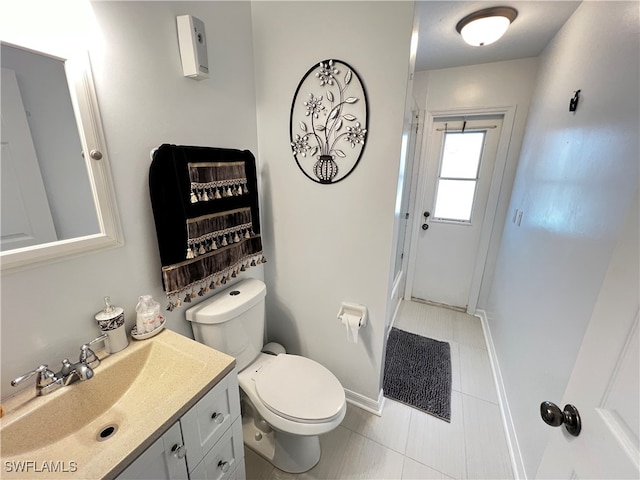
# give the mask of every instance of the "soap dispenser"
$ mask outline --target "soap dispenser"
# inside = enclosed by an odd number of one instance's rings
[[[115,353],[120,351],[128,346],[128,340],[124,324],[124,310],[120,307],[111,305],[110,296],[104,297],[105,305],[104,309],[96,314],[95,318],[101,331],[107,334],[105,341],[105,348],[108,353]]]

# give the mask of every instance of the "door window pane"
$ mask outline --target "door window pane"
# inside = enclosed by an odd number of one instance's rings
[[[438,183],[434,217],[438,219],[441,219],[470,222],[476,184],[476,180],[456,180],[440,179]]]
[[[436,197],[434,209],[434,219],[464,222],[470,222],[483,147],[485,142],[485,131],[470,131],[465,133],[459,132],[445,132],[443,138],[442,154],[436,190]]]
[[[476,179],[484,142],[485,132],[480,130],[480,132],[450,133],[445,133],[440,177],[449,178],[455,178]]]

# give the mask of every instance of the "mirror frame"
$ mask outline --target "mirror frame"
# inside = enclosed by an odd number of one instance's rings
[[[97,251],[125,245],[122,232],[101,118],[91,70],[88,52],[73,55],[68,58],[62,58],[57,55],[24,47],[3,41],[7,45],[34,53],[46,55],[63,61],[84,158],[95,206],[100,233],[0,252],[0,269],[3,274],[42,264],[52,263]]]

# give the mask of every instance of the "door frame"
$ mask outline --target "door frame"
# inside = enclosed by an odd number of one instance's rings
[[[423,132],[422,146],[419,157],[414,165],[414,171],[417,163],[418,176],[414,178],[417,184],[412,211],[407,227],[411,229],[407,236],[410,240],[408,260],[407,277],[405,285],[404,298],[410,300],[417,267],[416,263],[419,237],[421,231],[422,213],[425,204],[430,200],[426,198],[427,161],[429,153],[435,148],[433,128],[438,118],[457,116],[464,117],[468,120],[485,115],[503,115],[503,121],[490,186],[489,196],[485,210],[485,216],[481,231],[478,252],[474,266],[470,291],[467,303],[467,313],[475,314],[478,304],[479,297],[492,239],[496,238],[502,232],[494,232],[496,223],[497,208],[502,188],[502,182],[507,162],[516,113],[517,105],[507,106],[452,108],[426,111]]]
[[[396,275],[394,279],[394,288],[401,290],[400,297],[404,298],[408,276],[408,270],[411,264],[410,261],[412,221],[417,195],[416,189],[418,185],[416,173],[419,171],[419,164],[424,141],[425,110],[419,108],[416,103],[415,109],[412,108],[416,115],[415,119],[412,118],[412,124],[417,122],[416,143],[412,158],[405,159],[405,174],[408,178],[405,182],[404,188],[408,188],[407,212],[400,212],[400,216],[409,213],[409,217],[405,225],[405,236],[403,244],[396,247],[402,250],[405,254],[402,260],[400,271]],[[401,274],[404,278],[400,278]]]

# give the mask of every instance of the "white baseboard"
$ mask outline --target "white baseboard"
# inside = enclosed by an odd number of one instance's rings
[[[355,392],[345,389],[345,393],[346,401],[351,404],[357,407],[365,410],[378,416],[381,416],[385,398],[381,389],[377,400],[373,400]]]
[[[476,316],[480,318],[484,334],[495,383],[497,387],[498,401],[508,446],[515,480],[526,480],[527,478],[521,453],[510,410],[504,384],[502,378],[498,361],[485,310],[480,309],[476,309]]]

